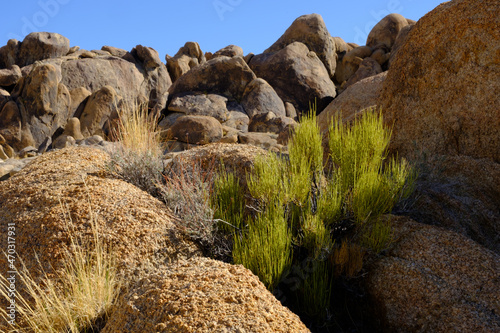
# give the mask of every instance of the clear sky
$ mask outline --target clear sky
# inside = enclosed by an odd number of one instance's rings
[[[129,50],[138,44],[155,48],[163,61],[166,53],[173,56],[187,41],[199,42],[202,51],[214,52],[223,47],[232,44],[242,47],[245,54],[252,52],[256,54],[260,53],[276,41],[297,17],[306,14],[316,13],[321,14],[331,35],[341,37],[347,42],[354,42],[364,46],[369,30],[385,15],[394,12],[411,19],[417,20],[442,2],[438,0],[360,0],[356,1],[340,0],[275,0],[185,0],[167,1],[137,0],[132,2],[112,0],[15,0],[2,3],[2,18],[0,22],[0,46],[5,45],[10,38],[21,40],[31,31],[46,31],[59,33],[70,39],[71,46],[77,45],[87,50],[100,49],[104,44]]]

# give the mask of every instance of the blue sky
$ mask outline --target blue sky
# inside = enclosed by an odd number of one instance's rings
[[[25,35],[33,31],[46,31],[59,33],[70,39],[71,46],[77,45],[85,49],[100,49],[104,44],[129,50],[138,44],[155,48],[159,53],[162,61],[167,53],[173,56],[186,41],[198,42],[202,50],[213,52],[230,44],[235,44],[243,48],[245,54],[251,52],[260,53],[275,42],[297,17],[306,14],[316,13],[321,14],[331,35],[340,37],[347,41],[364,45],[368,33],[375,24],[388,13],[395,12],[412,19],[417,20],[442,2],[435,0],[387,0],[379,1],[361,0],[357,1],[323,0],[288,1],[238,0],[193,0],[161,1],[141,0],[133,2],[110,0],[19,0],[2,3],[3,16],[0,25],[0,46],[5,45],[10,38],[23,39]]]

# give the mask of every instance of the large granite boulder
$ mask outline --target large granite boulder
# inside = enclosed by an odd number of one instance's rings
[[[429,154],[465,155],[477,158],[488,158],[500,163],[500,79],[500,32],[498,28],[500,24],[500,2],[493,0],[481,0],[477,1],[457,0],[441,4],[418,21],[412,29],[391,64],[380,101],[387,123],[394,124],[391,147],[403,155],[409,155],[415,150],[426,150]]]
[[[393,220],[395,244],[373,264],[368,275],[368,292],[375,303],[373,307],[382,321],[386,331],[406,332],[498,332],[500,328],[500,291],[498,287],[500,280],[500,257],[467,238],[444,229],[417,223],[405,217],[398,217]]]
[[[324,65],[331,77],[333,77],[335,72],[337,59],[336,44],[334,40],[331,37],[321,15],[317,14],[310,14],[301,16],[295,20],[292,24],[278,40],[270,47],[263,52],[266,53],[275,53],[294,42],[301,42],[307,46],[310,50],[315,52]]]
[[[180,262],[163,272],[152,273],[136,283],[120,297],[102,333],[127,332],[176,332],[180,333],[195,332],[281,332],[285,333],[300,332],[310,332],[297,316],[285,307],[272,295],[252,272],[240,265],[236,266],[206,258],[195,258]]]
[[[310,106],[316,102],[318,111],[323,110],[331,101],[336,95],[335,86],[331,80],[328,72],[323,64],[314,51],[310,51],[306,45],[300,42],[293,42],[282,49],[274,53],[265,53],[254,56],[250,62],[250,66],[257,76],[267,81],[274,89],[283,102],[291,102],[299,112],[305,112],[309,110]]]

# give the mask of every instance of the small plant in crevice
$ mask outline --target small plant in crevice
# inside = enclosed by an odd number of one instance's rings
[[[108,168],[113,174],[147,192],[157,197],[159,196],[158,184],[162,181],[161,175],[163,171],[163,151],[161,143],[161,134],[157,126],[157,118],[148,114],[147,104],[133,106],[125,107],[119,110],[117,121],[112,128],[111,133],[112,138],[119,143],[115,149],[111,152],[111,158],[108,164]]]
[[[234,236],[233,260],[252,270],[270,290],[283,287],[295,296],[287,298],[296,300],[294,307],[310,318],[322,321],[331,314],[332,283],[338,276],[353,277],[362,270],[364,256],[368,253],[379,253],[392,243],[392,228],[389,220],[381,216],[390,212],[398,201],[409,196],[413,189],[414,174],[410,165],[404,160],[389,159],[386,151],[392,133],[384,127],[381,114],[374,110],[366,110],[363,115],[349,126],[342,124],[339,114],[333,121],[329,129],[329,168],[324,168],[322,139],[316,121],[315,112],[313,108],[302,120],[289,142],[287,159],[272,153],[255,157],[253,171],[247,175],[248,193],[258,208],[250,213],[239,207],[233,217],[234,201],[244,201],[237,187],[231,187],[236,192],[221,191],[219,186],[215,188],[212,201],[217,203],[215,211],[220,213],[220,218],[238,226]],[[285,285],[293,279],[295,287],[290,288]]]

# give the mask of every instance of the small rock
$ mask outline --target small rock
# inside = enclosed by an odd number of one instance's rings
[[[36,156],[36,155],[38,152],[37,148],[36,148],[32,146],[30,146],[23,148],[20,152],[19,150],[18,156],[21,158],[32,157]]]
[[[0,86],[2,86],[6,87],[14,85],[21,79],[22,75],[21,69],[17,65],[13,65],[11,68],[7,69],[0,69]]]
[[[74,117],[69,119],[64,130],[63,134],[66,135],[73,137],[76,140],[81,140],[84,138],[81,132],[80,124],[80,120]]]
[[[0,147],[0,160],[7,160],[9,158],[5,153],[3,148],[1,144]]]
[[[230,57],[239,56],[243,57],[243,51],[241,47],[234,45],[229,45],[216,52],[217,53],[213,54],[212,59],[218,57],[222,56],[226,56]]]
[[[223,96],[215,94],[183,93],[173,97],[168,107],[168,111],[181,112],[187,115],[200,115],[213,117],[222,122],[226,121],[228,118],[228,111],[226,105],[228,99]]]
[[[76,140],[71,136],[64,134],[62,135],[61,135],[56,139],[54,141],[52,145],[53,148],[56,149],[61,149],[73,146],[77,145],[76,144]]]
[[[208,116],[201,116],[189,115],[178,118],[176,122],[169,130],[169,131],[173,139],[187,143],[201,145],[219,141],[222,137],[223,133],[221,124],[215,118]]]
[[[38,148],[38,152],[41,154],[45,153],[52,143],[52,138],[49,136],[46,137],[46,138]]]
[[[98,135],[94,135],[82,141],[83,145],[90,145],[88,146],[96,145],[100,145],[105,141],[102,137]]]
[[[251,132],[246,133],[239,133],[238,138],[240,143],[244,144],[248,144],[266,149],[270,149],[277,146],[277,140],[278,134],[265,133]]]

